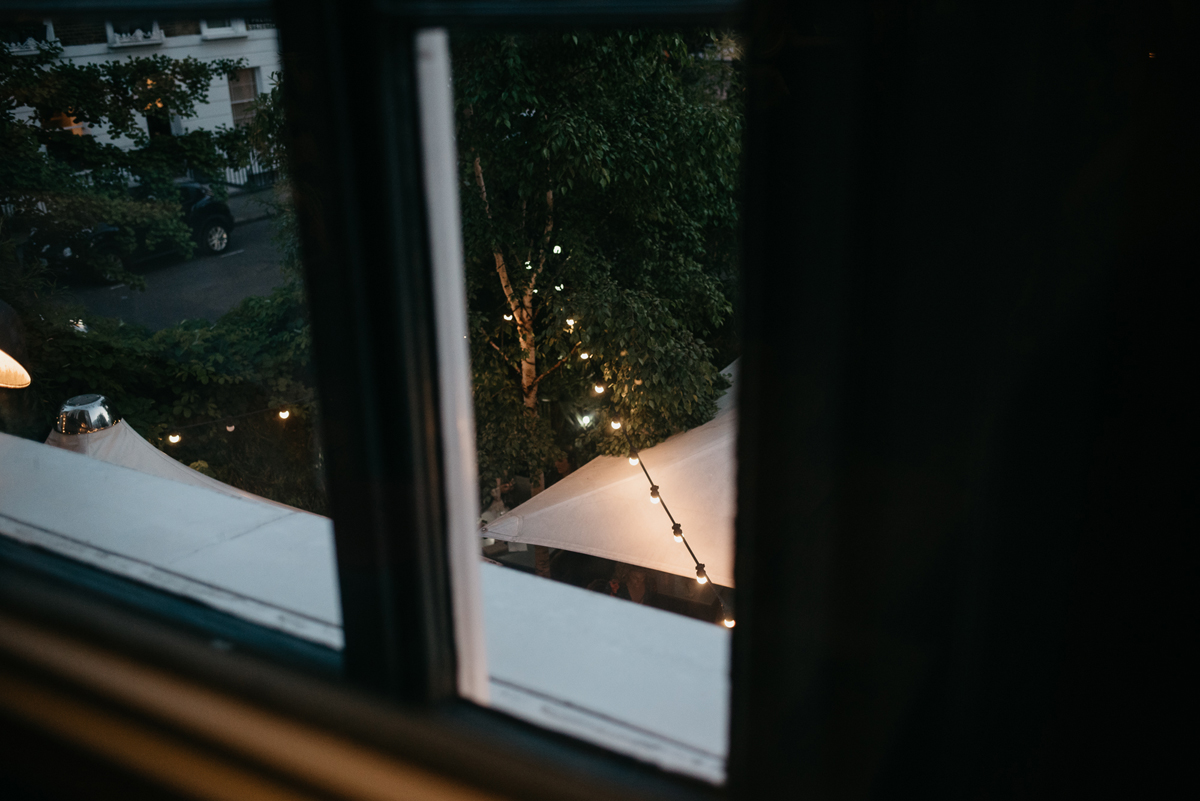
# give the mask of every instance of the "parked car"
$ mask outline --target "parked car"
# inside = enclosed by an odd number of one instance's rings
[[[123,266],[128,267],[178,251],[177,247],[168,245],[151,251],[140,249],[124,257],[116,240],[122,229],[113,224],[100,224],[52,242],[39,242],[35,232],[31,238],[37,246],[34,252],[55,272],[71,278],[111,280],[116,271]],[[215,198],[211,189],[202,184],[190,181],[177,184],[184,217],[198,246],[198,255],[214,255],[227,251],[234,226],[233,216],[227,204]],[[155,196],[134,189],[131,193],[135,199],[152,200]]]
[[[222,253],[228,248],[229,238],[234,228],[234,219],[227,204],[214,198],[212,192],[208,187],[195,183],[181,185],[181,191],[184,195],[184,208],[187,219],[203,252],[211,255]]]

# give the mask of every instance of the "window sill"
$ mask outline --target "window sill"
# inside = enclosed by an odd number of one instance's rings
[[[164,44],[165,38],[161,33],[154,37],[142,39],[121,41],[121,40],[114,41],[110,40],[107,45],[111,49],[121,49],[134,47],[155,46]]]
[[[225,31],[211,31],[201,34],[201,40],[206,41],[226,39],[235,39],[248,38],[250,32],[233,30]]]

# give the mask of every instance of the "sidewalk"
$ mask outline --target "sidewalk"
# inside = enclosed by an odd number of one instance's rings
[[[234,217],[235,226],[271,217],[275,214],[278,200],[275,186],[246,190],[230,186],[227,204]]]

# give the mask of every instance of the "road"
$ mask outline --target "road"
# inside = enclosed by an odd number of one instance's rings
[[[69,295],[94,315],[118,318],[156,330],[174,325],[185,319],[203,319],[214,321],[247,296],[266,295],[284,280],[279,267],[279,252],[271,238],[272,221],[264,219],[239,226],[232,232],[227,252],[219,256],[203,256],[185,261],[175,257],[166,257],[134,268],[145,276],[147,287],[142,293],[124,285],[70,288]]]

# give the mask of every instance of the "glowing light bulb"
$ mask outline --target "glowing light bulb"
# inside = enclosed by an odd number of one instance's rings
[[[615,420],[610,422],[610,426],[615,430],[619,430],[621,427],[621,422]]]
[[[560,254],[562,250],[561,247],[556,245],[553,249],[553,253],[556,254]]]
[[[630,456],[628,460],[631,466],[637,466],[639,463],[639,458],[636,456]]]
[[[594,391],[598,394],[602,394],[605,390],[605,386],[602,384],[595,384],[594,387]]]
[[[568,318],[566,321],[568,325],[573,327],[575,325],[576,321],[575,319]]]
[[[556,291],[562,291],[565,285],[563,284],[559,284],[561,285],[555,285],[555,287],[554,287]]]
[[[527,270],[531,270],[532,268],[530,261],[525,263],[525,267]]]
[[[681,524],[675,523],[672,528],[673,536],[675,541],[679,543],[683,542],[683,537],[681,528]]]
[[[170,434],[168,437],[169,442],[173,444],[179,443],[182,437],[178,434]]]
[[[581,352],[579,357],[583,360],[586,360],[590,358],[590,354],[587,352]]]
[[[503,314],[503,319],[507,321],[511,321],[514,319],[513,315],[509,314],[505,314],[504,316]]]
[[[589,424],[591,421],[591,417],[588,415],[584,415],[582,418],[582,422],[585,426]]]
[[[657,485],[652,485],[650,490],[651,500],[652,503],[656,504],[660,503],[659,489]]]
[[[233,432],[235,429],[235,425],[227,425],[226,428],[227,432]]]
[[[287,419],[290,415],[290,411],[286,410],[282,410],[278,412],[278,416],[282,419]]]
[[[704,565],[698,565],[696,569],[697,583],[701,584],[705,584],[708,582],[708,578],[704,570]]]
[[[724,626],[731,629],[735,626],[735,620],[732,618],[726,617],[723,622]]]

